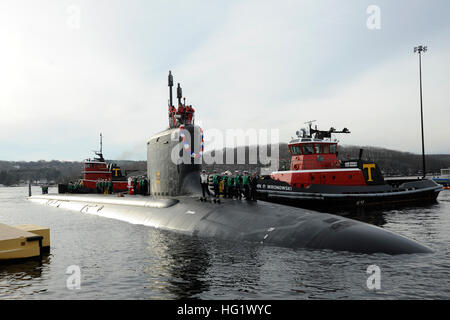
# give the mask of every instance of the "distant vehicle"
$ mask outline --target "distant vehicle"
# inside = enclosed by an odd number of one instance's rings
[[[441,169],[441,173],[440,176],[434,177],[431,179],[434,181],[444,186],[444,187],[449,188],[450,186],[450,168],[444,168],[446,169]]]

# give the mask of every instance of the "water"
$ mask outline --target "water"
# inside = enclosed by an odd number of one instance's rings
[[[0,299],[242,299],[450,299],[450,189],[441,192],[437,203],[426,207],[381,211],[357,217],[416,240],[431,247],[435,252],[431,254],[422,254],[391,256],[382,254],[369,255],[323,250],[293,249],[191,237],[124,222],[36,204],[27,200],[28,188],[19,187],[15,188],[0,188],[0,222],[7,224],[23,224],[30,223],[51,227],[51,252],[41,263],[34,261],[10,265],[0,265]],[[65,284],[69,276],[66,272],[70,265],[79,266],[81,271],[81,290],[69,290]],[[366,283],[370,274],[366,273],[368,266],[376,264],[381,270],[380,290],[369,290]],[[40,188],[33,188],[33,194],[40,194]]]

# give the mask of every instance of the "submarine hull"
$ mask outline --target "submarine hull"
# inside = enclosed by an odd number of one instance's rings
[[[312,211],[261,201],[256,202],[236,201],[225,199],[219,204],[207,202],[201,202],[197,196],[183,196],[163,198],[134,196],[120,198],[116,196],[98,195],[40,195],[29,197],[31,201],[54,207],[62,208],[124,221],[201,237],[212,237],[227,240],[248,242],[295,248],[326,249],[370,254],[375,253],[398,254],[421,253],[430,253],[431,249],[412,240],[372,225],[330,214]]]

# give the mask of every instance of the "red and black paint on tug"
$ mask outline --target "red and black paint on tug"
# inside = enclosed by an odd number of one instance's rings
[[[442,187],[430,180],[425,179],[402,183],[397,186],[386,183],[379,167],[375,162],[361,159],[364,150],[360,149],[359,158],[340,161],[338,157],[338,140],[332,138],[332,134],[341,133],[351,133],[346,127],[341,132],[331,127],[327,132],[312,128],[311,122],[309,122],[309,134],[305,128],[297,132],[297,138],[290,141],[288,147],[291,158],[290,170],[273,172],[268,176],[263,176],[258,182],[257,190],[259,199],[308,208],[327,210],[345,208],[431,202],[435,201]]]
[[[122,192],[127,191],[130,193],[134,193],[135,185],[132,183],[137,180],[135,178],[127,177],[125,172],[115,163],[109,163],[104,159],[102,151],[102,134],[100,134],[100,151],[98,152],[94,151],[96,156],[92,159],[86,159],[83,164],[82,178],[75,182],[71,182],[67,184],[58,184],[58,193],[100,193],[110,194],[116,192]]]
[[[83,186],[86,191],[96,191],[98,188],[98,183],[103,181],[112,182],[112,192],[119,192],[128,191],[129,187],[128,188],[129,183],[125,173],[123,173],[121,168],[114,163],[107,163],[104,158],[102,152],[102,136],[100,133],[100,151],[95,153],[96,157],[93,159],[87,159],[84,161],[83,176],[82,182]]]

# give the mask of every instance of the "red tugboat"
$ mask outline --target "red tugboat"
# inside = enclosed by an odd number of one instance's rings
[[[136,189],[139,189],[139,193],[143,194],[148,186],[147,179],[143,177],[139,179],[131,177],[127,177],[125,172],[116,164],[106,162],[103,156],[102,149],[102,134],[100,134],[100,151],[95,153],[96,157],[84,161],[83,173],[83,178],[75,182],[76,183],[71,182],[68,184],[58,184],[58,193],[101,193],[110,194],[116,192],[122,192],[127,191],[131,194],[136,192]]]
[[[99,187],[99,183],[103,182],[112,183],[112,192],[119,192],[128,191],[128,181],[126,176],[122,172],[121,168],[114,163],[107,163],[104,158],[102,152],[102,136],[100,133],[100,151],[95,153],[96,157],[93,159],[86,159],[84,162],[84,166],[82,184],[84,188],[82,188],[91,191],[93,190],[98,191]]]
[[[327,131],[313,129],[309,121],[309,134],[305,128],[297,133],[297,138],[289,142],[288,147],[291,157],[290,170],[273,172],[270,176],[263,176],[258,182],[257,189],[259,199],[302,207],[327,210],[340,208],[359,207],[431,202],[435,201],[442,187],[431,180],[425,179],[402,183],[395,185],[395,181],[385,182],[384,178],[379,167],[375,162],[362,159],[362,148],[360,151],[359,158],[342,161],[338,160],[337,140],[332,138],[332,134],[341,133],[351,133],[346,127],[341,131],[331,128]]]

